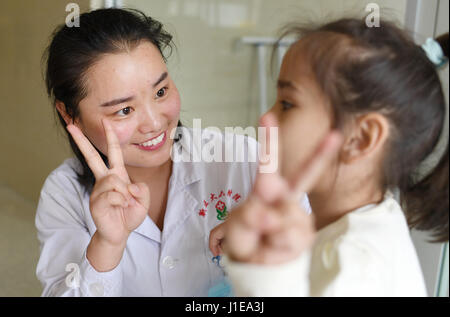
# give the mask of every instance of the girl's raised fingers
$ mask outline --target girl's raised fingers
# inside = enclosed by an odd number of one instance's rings
[[[254,187],[254,192],[259,198],[267,203],[272,203],[281,197],[287,189],[286,183],[279,173],[280,154],[281,154],[278,136],[278,123],[276,117],[271,113],[266,113],[260,120],[259,125],[263,132],[261,136],[265,138],[261,140],[259,156],[259,164],[258,173],[255,180]]]
[[[97,151],[91,143],[86,137],[80,129],[74,125],[70,124],[66,127],[69,132],[83,155],[88,165],[92,171],[96,179],[102,178],[108,171],[108,169]]]
[[[258,231],[251,230],[246,226],[238,222],[229,225],[226,232],[225,239],[223,246],[223,250],[229,255],[232,260],[245,262],[251,258],[257,250],[260,242],[260,236]]]

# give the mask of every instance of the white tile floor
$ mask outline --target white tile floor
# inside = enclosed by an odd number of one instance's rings
[[[0,297],[5,296],[40,296],[41,292],[41,286],[35,275],[35,270],[39,255],[39,243],[37,239],[34,221],[36,208],[35,204],[31,203],[9,188],[0,184]]]

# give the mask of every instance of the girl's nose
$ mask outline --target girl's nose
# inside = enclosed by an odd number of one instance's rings
[[[266,117],[272,115],[270,114],[275,115],[276,115],[276,104],[265,113],[261,116],[260,121],[263,120],[265,120]]]
[[[152,105],[147,105],[147,106],[143,108],[142,112],[139,114],[140,118],[139,128],[138,129],[142,134],[146,134],[160,131],[163,125],[162,124],[163,116],[162,116],[156,111]]]

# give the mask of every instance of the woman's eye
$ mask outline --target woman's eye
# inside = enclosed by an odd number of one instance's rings
[[[120,116],[126,116],[131,112],[131,108],[130,107],[126,107],[122,109],[115,114],[118,114]]]
[[[281,101],[282,109],[284,111],[286,111],[293,107],[293,105],[292,104],[285,101]]]
[[[160,88],[162,89],[158,90],[157,94],[156,94],[158,98],[159,98],[163,97],[166,93],[167,89],[167,87],[163,87],[165,88]]]

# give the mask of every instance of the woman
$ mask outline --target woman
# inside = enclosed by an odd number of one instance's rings
[[[169,134],[179,123],[180,99],[177,89],[169,75],[162,52],[171,42],[171,36],[163,30],[160,23],[137,12],[113,9],[95,11],[81,15],[79,28],[59,27],[48,49],[46,84],[63,126],[69,125],[69,140],[77,158],[67,160],[48,177],[43,187],[36,217],[36,224],[41,245],[41,255],[36,272],[44,287],[43,295],[64,296],[106,295],[119,296],[163,296],[205,295],[208,288],[222,273],[211,260],[207,245],[209,230],[219,222],[212,207],[217,203],[220,192],[229,190],[244,197],[249,188],[253,170],[249,163],[225,164],[219,167],[215,164],[173,163],[170,157],[170,149],[189,150],[183,139],[174,143]],[[72,263],[76,269],[66,272],[66,266]],[[226,202],[230,204],[235,202],[231,195]],[[109,130],[109,140],[104,133],[108,126]],[[135,184],[139,193],[133,190]]]
[[[194,131],[180,128],[174,141],[172,130],[179,125],[180,97],[167,69],[163,52],[171,44],[171,37],[158,22],[138,11],[117,9],[103,9],[80,15],[80,27],[70,28],[64,25],[56,29],[47,53],[46,85],[61,122],[66,129],[70,143],[76,157],[68,159],[48,176],[42,189],[36,217],[36,224],[41,245],[41,253],[36,273],[44,288],[43,296],[206,296],[209,288],[223,277],[223,271],[214,260],[208,246],[210,230],[226,219],[227,212],[247,196],[256,172],[256,162],[224,163],[187,162],[178,158],[192,155],[194,149],[189,143]],[[235,137],[210,131],[203,131],[202,138],[228,147],[226,140]],[[239,151],[248,151],[250,157],[256,157],[256,140],[247,137]]]

